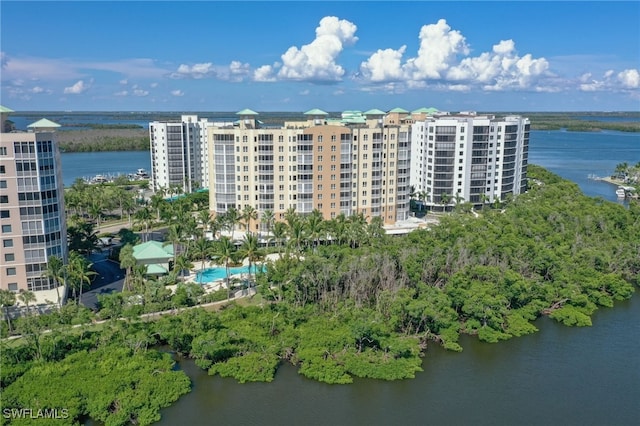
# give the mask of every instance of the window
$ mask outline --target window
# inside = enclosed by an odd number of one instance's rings
[[[7,151],[7,147],[0,147],[0,155],[6,156],[7,154],[8,156]]]
[[[5,253],[4,258],[5,261],[10,262],[15,261],[15,254],[13,253]]]
[[[0,180],[0,188],[7,188],[7,181],[5,180]]]
[[[16,275],[16,269],[15,267],[11,267],[6,269],[6,275],[8,276],[12,276]]]
[[[18,290],[18,284],[16,283],[9,283],[8,286],[8,290],[13,292],[17,292]]]
[[[2,225],[2,233],[8,233],[12,232],[12,228],[11,225],[7,224],[9,225]]]
[[[0,218],[8,218],[10,217],[10,213],[9,210],[0,210]]]

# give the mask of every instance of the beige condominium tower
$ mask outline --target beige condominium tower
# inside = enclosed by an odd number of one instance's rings
[[[46,119],[42,119],[28,126],[27,131],[13,130],[5,126],[6,116],[11,110],[1,106],[2,131],[0,140],[0,288],[13,291],[26,290],[34,291],[51,290],[56,287],[56,283],[43,275],[47,269],[48,257],[55,255],[67,262],[67,241],[64,211],[63,186],[60,163],[60,156],[56,139],[55,130],[59,125]]]
[[[267,210],[272,211],[276,220],[283,220],[286,210],[293,209],[300,214],[307,214],[317,209],[326,220],[342,215],[348,216],[361,213],[368,219],[379,216],[387,225],[406,219],[409,214],[410,125],[412,121],[411,114],[386,113],[379,110],[343,112],[340,117],[330,118],[328,113],[315,108],[305,113],[306,120],[286,122],[282,126],[270,127],[262,125],[256,112],[247,109],[237,113],[240,119],[226,126],[214,126],[207,129],[209,160],[210,208],[214,214],[222,214],[232,207],[242,211],[246,206],[253,206],[260,214]],[[261,226],[256,222],[254,231]]]

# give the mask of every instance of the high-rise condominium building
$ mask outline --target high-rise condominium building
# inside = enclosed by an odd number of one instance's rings
[[[208,154],[208,146],[206,142],[206,128],[215,125],[206,119],[199,119],[194,115],[183,115],[180,121],[168,122],[151,122],[149,126],[151,159],[152,166],[151,177],[151,185],[154,190],[177,188],[184,192],[192,192],[200,188],[207,188],[209,183]]]
[[[368,218],[380,216],[386,224],[406,219],[409,215],[410,115],[372,110],[363,113],[358,111],[345,111],[340,118],[331,119],[326,112],[315,109],[305,113],[306,121],[285,122],[283,126],[273,128],[261,126],[256,113],[250,110],[244,110],[237,113],[241,119],[226,127],[208,127],[210,178],[210,209],[216,214],[222,214],[232,207],[242,211],[248,205],[260,212],[271,210],[276,220],[282,220],[287,210],[292,209],[301,214],[307,214],[317,209],[328,219],[361,213]]]
[[[47,260],[54,255],[67,262],[67,240],[64,210],[63,184],[58,146],[54,129],[60,126],[48,120],[42,119],[28,126],[29,131],[15,131],[0,134],[0,288],[15,291],[23,289],[33,291],[54,289],[57,283],[42,276],[47,269]],[[2,112],[1,123],[4,130],[5,115],[13,111],[0,106]]]
[[[473,113],[463,113],[456,115],[441,115],[436,114],[423,120],[413,123],[411,133],[411,156],[412,160],[410,184],[427,207],[437,209],[463,201],[479,204],[505,199],[509,194],[517,195],[526,191],[530,123],[528,119],[517,116],[498,118],[494,116],[478,116]]]

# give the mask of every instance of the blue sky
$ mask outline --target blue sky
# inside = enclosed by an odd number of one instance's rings
[[[640,110],[640,2],[483,2],[393,2],[389,1],[301,2],[140,1],[136,2],[50,1],[0,1],[1,104],[15,110],[134,111],[236,111],[247,107],[259,111],[303,111],[318,107],[327,111],[432,107],[448,111],[579,111]]]

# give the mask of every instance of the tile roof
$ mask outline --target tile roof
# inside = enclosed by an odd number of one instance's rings
[[[43,118],[27,126],[29,128],[56,128],[61,127],[60,125],[56,123],[45,118]]]
[[[165,245],[162,243],[155,241],[151,241],[134,246],[133,251],[133,255],[136,260],[157,259],[169,259],[173,257],[173,247],[171,244]]]

